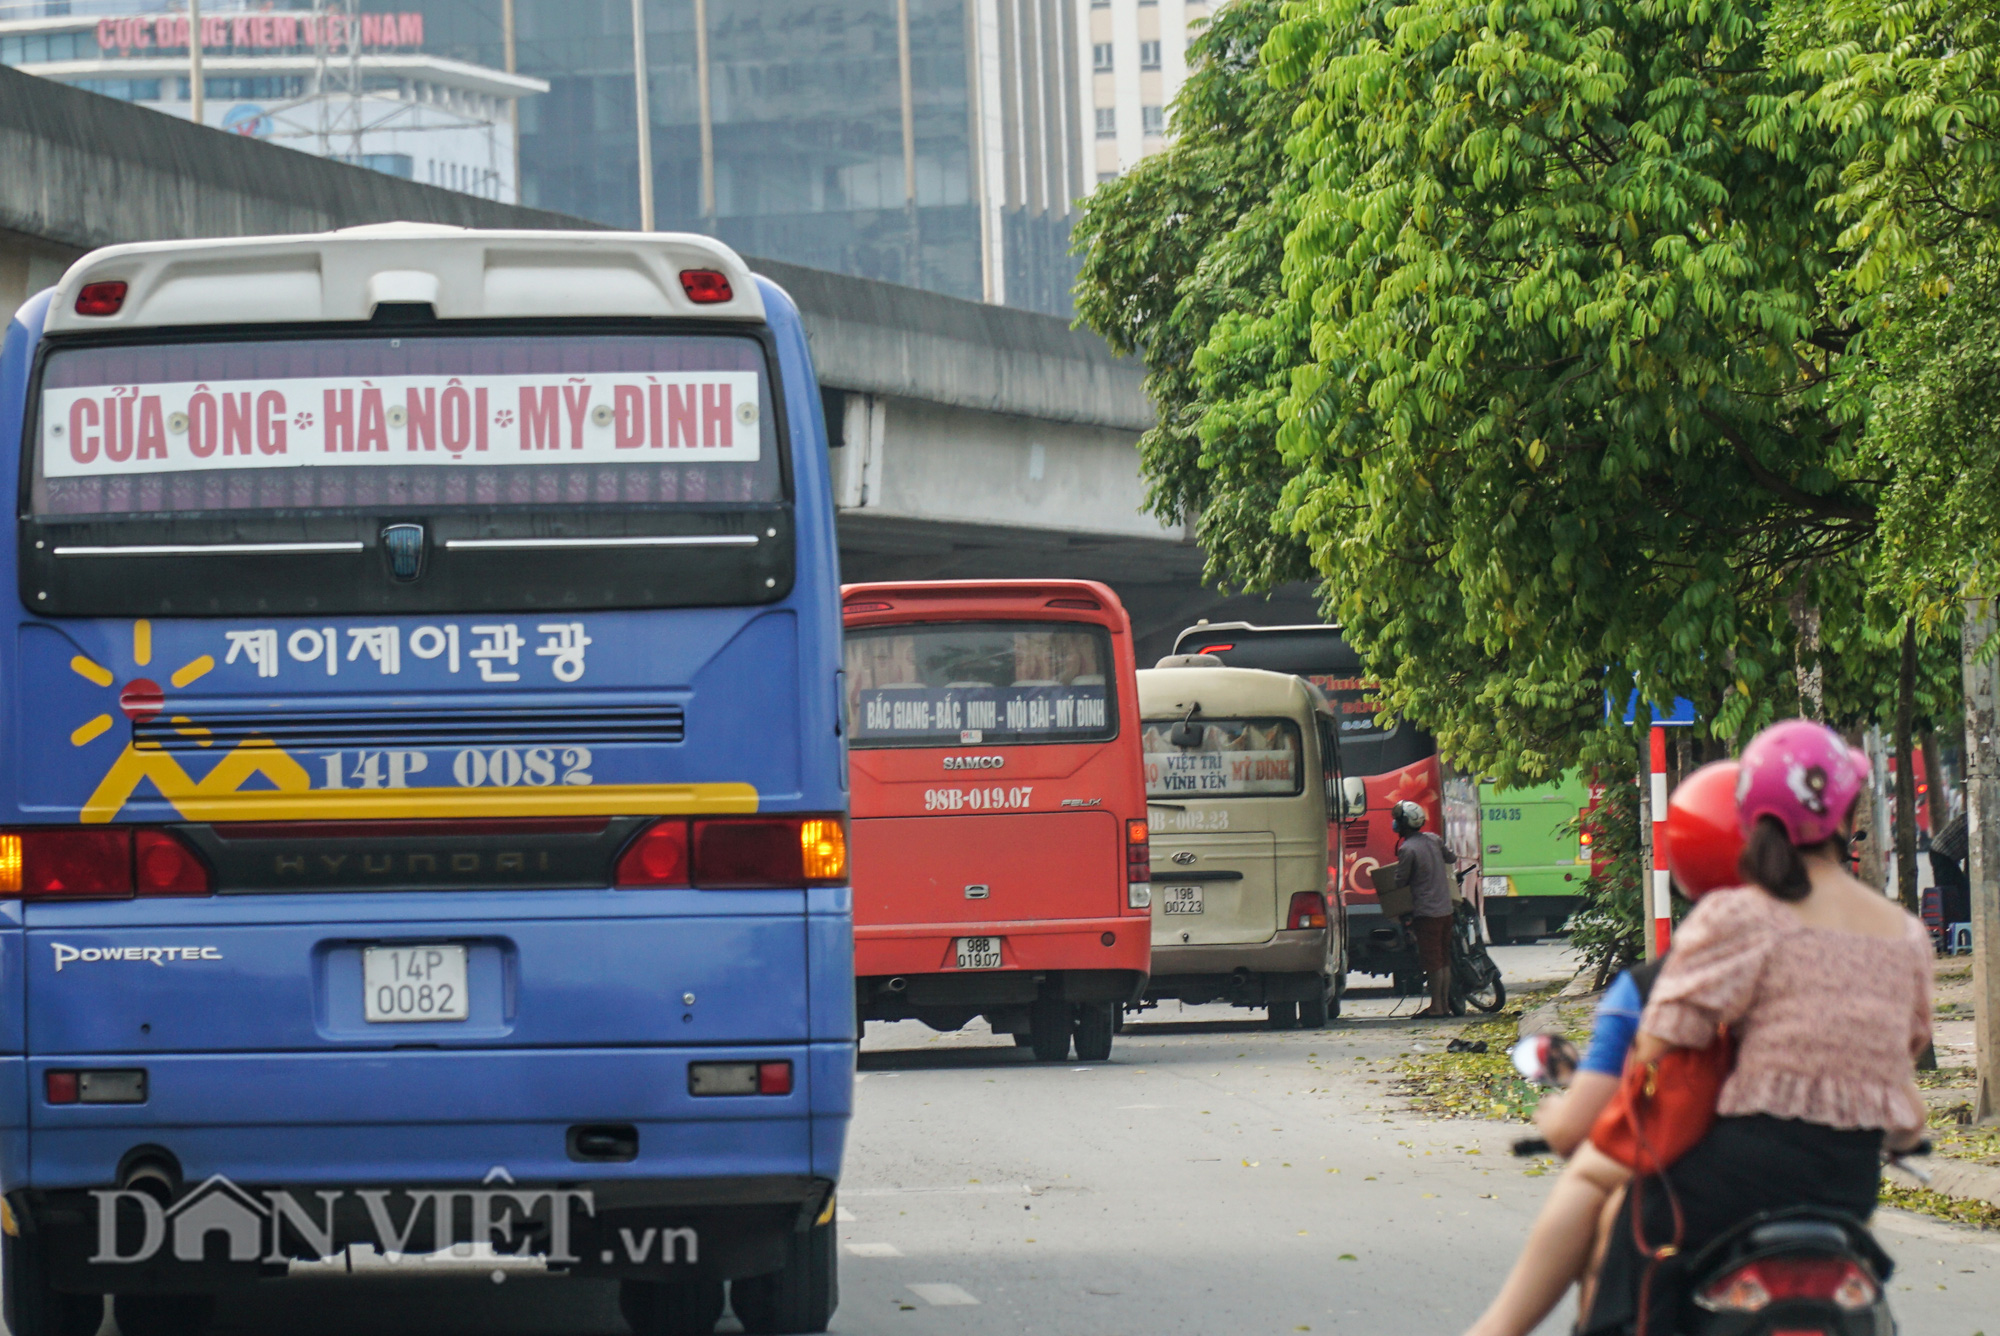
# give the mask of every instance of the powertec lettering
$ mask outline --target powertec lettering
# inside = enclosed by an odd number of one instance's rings
[[[52,943],[55,972],[61,972],[68,963],[124,962],[147,963],[162,967],[171,962],[224,959],[221,951],[215,946],[165,946],[77,947],[58,942]]]

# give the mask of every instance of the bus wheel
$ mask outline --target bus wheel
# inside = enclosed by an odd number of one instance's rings
[[[1337,1014],[1338,1000],[1334,997],[1331,984],[1322,979],[1322,990],[1313,997],[1298,1002],[1299,1023],[1303,1029],[1316,1030],[1325,1028],[1332,1015]]]
[[[1031,1044],[1036,1060],[1048,1062],[1059,1062],[1068,1058],[1071,1041],[1072,1017],[1070,1004],[1058,999],[1038,999],[1030,1008],[1030,1030]]]
[[[830,1221],[801,1234],[793,1232],[788,1240],[786,1268],[776,1273],[732,1281],[731,1304],[745,1331],[756,1336],[825,1332],[838,1303],[836,1224]]]
[[[120,1294],[113,1298],[113,1313],[120,1336],[197,1336],[205,1327],[215,1305],[214,1297],[207,1295]]]
[[[620,1283],[619,1308],[635,1336],[709,1336],[720,1318],[724,1307],[724,1287],[722,1281],[700,1281],[673,1283],[627,1279]]]
[[[1014,1046],[1018,1048],[1026,1048],[1032,1046],[1032,1036],[1026,1032],[1018,1032],[1012,1035]]]
[[[1076,1057],[1081,1061],[1094,1062],[1108,1060],[1112,1049],[1118,1014],[1121,1009],[1116,1002],[1102,1003],[1083,1003],[1078,1005],[1074,1037]]]
[[[1298,1024],[1299,1014],[1299,1005],[1295,1002],[1270,1002],[1267,1007],[1267,1028],[1274,1030],[1284,1030],[1293,1028]]]
[[[4,1241],[4,1293],[6,1325],[15,1336],[94,1336],[103,1320],[104,1302],[102,1296],[69,1294],[56,1290],[48,1283],[46,1264],[35,1241],[25,1236],[7,1236]]]

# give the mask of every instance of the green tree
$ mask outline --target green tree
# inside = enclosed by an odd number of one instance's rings
[[[1795,704],[1793,593],[1814,570],[1863,548],[1873,532],[1873,501],[1855,469],[1857,427],[1834,411],[1827,390],[1856,333],[1828,292],[1839,224],[1818,206],[1838,175],[1830,136],[1809,113],[1773,110],[1805,77],[1772,69],[1757,6],[1637,0],[1504,0],[1474,8],[1445,1],[1313,0],[1275,30],[1265,53],[1275,84],[1306,87],[1288,149],[1307,175],[1285,250],[1286,298],[1263,320],[1219,321],[1197,368],[1226,367],[1245,339],[1302,348],[1279,411],[1284,490],[1275,514],[1305,539],[1333,606],[1384,680],[1389,701],[1432,728],[1452,755],[1504,778],[1548,775],[1615,743],[1599,725],[1607,688],[1620,700],[1634,677],[1652,699],[1689,695],[1725,737]],[[1203,436],[1218,437],[1260,406],[1258,388],[1208,405]],[[1271,328],[1287,316],[1304,324],[1288,341]]]
[[[1285,0],[1233,0],[1197,31],[1188,49],[1189,75],[1172,110],[1173,143],[1086,198],[1072,244],[1083,256],[1075,296],[1080,318],[1121,352],[1146,359],[1148,391],[1159,411],[1158,423],[1139,443],[1153,510],[1169,524],[1192,518],[1211,558],[1209,578],[1252,589],[1311,576],[1301,543],[1269,521],[1285,476],[1275,449],[1275,404],[1265,430],[1239,435],[1227,450],[1206,449],[1199,429],[1208,406],[1193,360],[1222,318],[1270,305],[1279,296],[1283,237],[1289,226],[1287,174],[1296,170],[1281,146],[1302,90],[1272,87],[1260,62],[1261,49],[1285,10]],[[1262,354],[1265,364],[1286,362],[1287,352],[1273,347]]]

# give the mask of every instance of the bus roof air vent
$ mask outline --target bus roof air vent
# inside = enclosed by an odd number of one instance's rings
[[[1223,659],[1213,654],[1201,653],[1167,655],[1155,664],[1156,669],[1187,668],[1216,668],[1228,666]]]

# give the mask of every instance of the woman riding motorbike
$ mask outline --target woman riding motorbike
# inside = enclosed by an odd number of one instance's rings
[[[1639,1209],[1619,1212],[1590,1311],[1578,1329],[1590,1336],[1630,1332],[1640,1325],[1640,1293],[1648,1295],[1645,1328],[1671,1331],[1684,1260],[1731,1227],[1760,1212],[1798,1204],[1831,1207],[1864,1219],[1874,1208],[1884,1136],[1898,1149],[1919,1140],[1925,1112],[1914,1083],[1914,1058],[1929,1040],[1931,966],[1922,923],[1847,873],[1845,855],[1867,766],[1831,729],[1797,719],[1766,729],[1746,749],[1738,770],[1737,819],[1745,841],[1738,868],[1750,884],[1704,896],[1682,925],[1643,1015],[1633,1059],[1652,1062],[1672,1047],[1705,1048],[1726,1025],[1739,1041],[1735,1069],[1720,1091],[1714,1129],[1661,1176],[1637,1182]],[[1525,1332],[1539,1321],[1582,1267],[1606,1199],[1631,1177],[1624,1166],[1587,1143],[1560,1180],[1502,1294],[1471,1331],[1480,1336]],[[1656,1261],[1641,1257],[1635,1226],[1649,1245],[1673,1244],[1671,1254]]]

